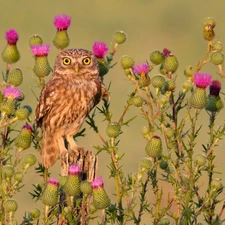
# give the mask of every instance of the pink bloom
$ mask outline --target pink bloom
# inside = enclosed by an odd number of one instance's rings
[[[72,164],[69,169],[68,172],[69,175],[78,175],[80,172],[81,171],[80,166]]]
[[[213,80],[210,85],[209,90],[210,88],[210,95],[219,96],[219,95],[221,88],[221,83],[217,80]]]
[[[24,125],[22,129],[28,130],[32,132],[33,130],[31,126],[27,124],[25,125]]]
[[[50,45],[48,44],[35,44],[37,45],[32,45],[31,48],[32,53],[36,56],[47,56],[50,50]]]
[[[71,17],[67,15],[63,14],[59,14],[61,15],[56,15],[54,19],[54,24],[57,29],[57,30],[61,31],[63,30],[67,30],[70,25],[71,21]]]
[[[59,182],[55,179],[54,178],[50,178],[48,181],[48,184],[52,184],[56,186],[59,186]]]
[[[164,56],[167,57],[167,56],[171,55],[171,51],[166,48],[164,48],[163,51]]]
[[[92,48],[93,50],[94,55],[98,58],[104,58],[104,57],[107,53],[108,49],[105,43],[103,42],[95,42]]]
[[[206,88],[211,82],[211,76],[210,74],[202,73],[196,73],[194,76],[194,82],[196,86],[202,88]]]
[[[102,177],[98,177],[94,180],[93,180],[91,185],[93,189],[100,188],[98,187],[103,187],[103,181]]]
[[[17,32],[15,31],[17,30],[11,29],[10,30],[6,32],[6,37],[8,44],[15,45],[17,42],[19,37]]]
[[[149,65],[146,63],[142,63],[140,64],[139,64],[135,66],[133,66],[133,70],[135,74],[140,74],[138,75],[143,74],[147,74],[149,71]]]
[[[5,87],[3,91],[4,96],[7,98],[16,99],[20,97],[21,96],[21,92],[17,87],[13,87],[9,85]]]

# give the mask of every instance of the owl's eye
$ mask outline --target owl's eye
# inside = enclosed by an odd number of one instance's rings
[[[89,57],[87,57],[82,60],[82,61],[84,65],[89,65],[91,62],[91,58]]]
[[[64,59],[63,57],[63,64],[65,65],[69,65],[71,62],[70,58],[65,57]]]

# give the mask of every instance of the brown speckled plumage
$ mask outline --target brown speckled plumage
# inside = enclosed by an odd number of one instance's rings
[[[86,117],[96,104],[97,105],[102,97],[103,97],[109,100],[109,95],[107,90],[100,80],[97,60],[91,51],[81,49],[68,49],[59,53],[56,59],[53,73],[50,79],[43,89],[40,96],[39,103],[36,109],[36,123],[43,130],[44,136],[44,140],[42,150],[42,162],[45,168],[51,167],[57,160],[59,153],[62,155],[67,153],[67,150],[64,145],[64,136],[67,140],[71,150],[77,149],[77,146],[73,138],[73,137],[80,129]],[[85,64],[83,60],[89,61],[90,58],[90,64]],[[64,63],[65,60],[70,61],[69,65]]]

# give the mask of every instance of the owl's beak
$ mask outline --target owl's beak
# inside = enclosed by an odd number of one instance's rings
[[[76,63],[74,69],[77,74],[79,71],[79,67],[78,63]]]

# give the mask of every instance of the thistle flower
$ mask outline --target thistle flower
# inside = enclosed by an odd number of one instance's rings
[[[142,74],[147,74],[149,71],[149,65],[146,63],[141,63],[132,67],[135,74],[141,75]]]
[[[13,87],[10,85],[9,85],[5,87],[3,91],[3,95],[7,98],[12,99],[17,99],[21,96],[21,92],[17,87]]]
[[[93,50],[94,55],[98,58],[104,58],[108,51],[107,45],[103,42],[94,42],[94,44],[92,48]]]
[[[48,44],[36,44],[31,46],[31,50],[34,55],[34,56],[38,57],[39,56],[47,56],[50,50],[50,45]]]
[[[166,48],[165,49],[164,47],[163,52],[164,57],[166,57],[170,55],[171,53],[171,51]]]
[[[96,179],[92,181],[91,185],[93,189],[100,188],[98,187],[103,187],[103,181],[102,177],[97,177]]]
[[[206,88],[211,82],[211,76],[210,74],[202,73],[196,73],[194,76],[194,82],[196,86],[202,88]]]
[[[65,14],[58,14],[60,15],[56,15],[54,19],[54,24],[57,29],[57,30],[61,31],[63,30],[67,30],[70,25],[71,21],[71,17]]]
[[[210,85],[209,90],[210,88],[210,95],[212,95],[219,96],[219,95],[221,88],[221,83],[217,80],[213,80]]]
[[[17,31],[13,29],[9,29],[11,30],[7,31],[5,36],[8,43],[8,44],[13,45],[15,45],[17,42],[19,37]]]

